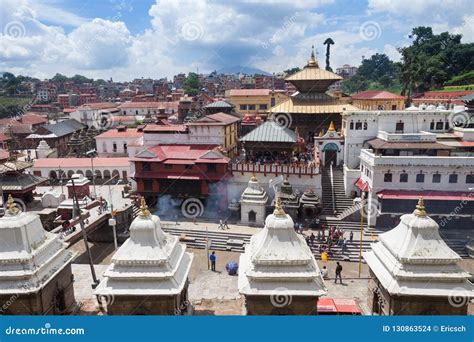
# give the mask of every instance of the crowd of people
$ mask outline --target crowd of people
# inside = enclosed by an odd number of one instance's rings
[[[245,162],[254,164],[259,165],[264,165],[268,164],[275,165],[290,165],[299,166],[306,165],[314,163],[314,147],[311,145],[306,145],[305,152],[298,152],[294,151],[290,152],[286,151],[275,152],[265,151],[259,151],[255,152],[251,150],[245,154]]]

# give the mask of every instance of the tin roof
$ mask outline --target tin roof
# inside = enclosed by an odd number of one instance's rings
[[[267,121],[250,132],[239,140],[245,142],[276,142],[295,143],[297,139],[295,132],[288,128],[279,125],[273,121]]]

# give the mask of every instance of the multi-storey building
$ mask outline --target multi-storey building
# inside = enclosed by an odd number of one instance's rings
[[[255,116],[267,116],[271,107],[278,105],[288,99],[288,97],[284,91],[267,89],[232,89],[227,92],[226,97],[235,107],[235,109],[239,114]]]

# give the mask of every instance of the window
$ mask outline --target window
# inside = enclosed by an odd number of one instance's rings
[[[416,177],[416,182],[419,183],[424,183],[425,178],[425,174],[421,173],[419,174],[417,174]]]
[[[241,109],[239,110],[247,110],[247,105],[245,105],[241,104],[239,108]]]
[[[445,130],[449,130],[450,126],[449,121],[446,121],[445,124]]]
[[[255,110],[256,109],[256,105],[252,104],[253,105],[248,105],[248,109],[251,110]]]
[[[208,164],[207,167],[207,171],[210,172],[217,172],[217,169],[215,164]]]
[[[357,130],[361,130],[362,128],[362,123],[361,122],[357,122],[355,126],[356,131]]]
[[[174,167],[173,166],[169,164],[165,164],[164,167],[166,170],[170,170]]]
[[[140,114],[139,113],[138,109],[137,111],[136,109],[136,115]]]
[[[276,102],[276,101],[274,97],[272,97],[271,100],[271,107],[275,106]]]
[[[367,122],[364,122],[363,125],[363,130],[367,130],[368,126]]]
[[[351,131],[352,130],[354,129],[354,123],[355,122],[351,121],[349,126]]]
[[[102,148],[104,153],[105,152],[106,154],[107,150],[107,145],[105,141],[102,143]]]
[[[441,181],[441,175],[439,174],[433,174],[432,181],[434,183],[440,183]]]
[[[385,173],[384,176],[384,182],[392,182],[392,174],[390,173]]]
[[[456,174],[450,174],[449,177],[449,183],[457,183],[458,181],[458,175]]]
[[[404,123],[402,122],[397,122],[396,125],[396,132],[399,133],[401,132],[401,134],[404,130]]]
[[[193,165],[185,165],[185,169],[188,170],[192,170],[193,169]]]
[[[400,176],[400,182],[403,183],[407,183],[408,181],[408,174],[406,173],[401,173]]]
[[[113,150],[112,148],[113,152],[117,152],[117,146],[116,142],[113,142]]]
[[[384,106],[382,105],[378,105],[378,110],[384,110]]]
[[[397,109],[397,105],[392,105],[392,110],[396,110]]]
[[[434,130],[435,124],[433,120],[430,124],[430,130]]]
[[[151,164],[147,162],[143,162],[142,165],[142,171],[151,171]]]
[[[123,143],[123,148],[125,153],[127,153],[127,149],[128,149],[127,143]]]
[[[267,104],[260,104],[259,107],[260,110],[267,110]]]
[[[442,130],[443,128],[443,122],[437,122],[436,125],[436,130]]]
[[[470,174],[466,176],[466,183],[470,184],[474,183],[474,174]]]

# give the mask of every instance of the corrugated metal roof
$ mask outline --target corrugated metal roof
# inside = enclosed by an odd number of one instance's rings
[[[42,126],[50,132],[54,134],[58,137],[61,137],[65,135],[71,134],[82,129],[84,127],[81,123],[74,119],[68,119],[58,123]]]
[[[235,107],[231,104],[225,101],[221,100],[213,102],[205,106],[205,108],[232,108]]]
[[[272,121],[267,121],[250,132],[239,140],[245,142],[282,142],[295,143],[297,138],[295,132],[288,128],[280,126],[276,123]]]

